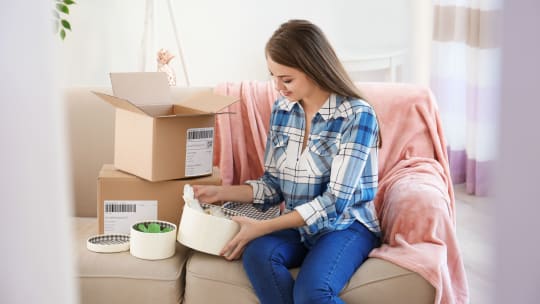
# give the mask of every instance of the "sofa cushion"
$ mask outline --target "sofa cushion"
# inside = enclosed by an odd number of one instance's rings
[[[119,253],[97,253],[90,251],[86,248],[86,240],[91,236],[97,234],[97,218],[73,218],[73,223],[76,235],[75,241],[77,261],[77,274],[80,290],[80,303],[86,304],[91,303],[181,303],[184,290],[184,280],[183,273],[186,260],[189,250],[177,242],[175,256],[167,259],[151,261],[139,259],[133,256],[127,251]]]
[[[435,290],[430,284],[417,274],[387,261],[370,257],[355,274],[341,293],[342,299],[347,303],[361,303],[365,304],[374,303],[380,304],[393,303],[413,303],[417,304],[428,303],[434,303]],[[206,254],[198,252],[193,252],[189,259],[186,268],[186,282],[184,303],[188,304],[207,303],[258,303],[257,298],[245,273],[241,261],[230,262],[221,257]],[[295,277],[299,269],[292,269],[291,272]]]
[[[385,304],[398,303],[433,304],[435,299],[435,291],[434,287],[418,274],[388,261],[376,258],[368,258],[341,292],[341,298],[347,303]]]
[[[193,251],[187,263],[186,270],[186,291],[184,297],[184,303],[188,304],[211,303],[233,303],[237,304],[252,303],[258,303],[257,298],[240,261],[228,261],[221,257]]]

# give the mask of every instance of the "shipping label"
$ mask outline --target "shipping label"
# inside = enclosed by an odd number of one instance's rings
[[[208,128],[192,128],[187,130],[186,141],[186,151],[185,174],[187,176],[198,176],[212,173],[213,153],[214,127]]]
[[[158,209],[157,200],[104,200],[104,233],[106,234],[113,233],[130,234],[131,226],[132,225],[139,221],[150,220],[157,220]]]

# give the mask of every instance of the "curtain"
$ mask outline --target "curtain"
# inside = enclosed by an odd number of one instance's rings
[[[465,183],[467,194],[489,195],[491,183],[491,174],[497,154],[497,123],[499,112],[500,46],[499,27],[500,29],[502,0],[433,0],[434,20],[432,54],[431,87],[437,98],[448,146],[449,162],[453,184]]]

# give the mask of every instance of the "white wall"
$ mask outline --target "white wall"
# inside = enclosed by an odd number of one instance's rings
[[[409,65],[405,67],[407,73],[408,81],[429,86],[430,82],[431,58],[431,50],[433,31],[433,9],[432,0],[413,0],[414,4],[411,6],[410,29],[408,33],[410,50],[407,54]]]
[[[77,298],[74,280],[74,269],[69,220],[70,208],[68,200],[65,140],[62,123],[62,112],[54,75],[53,42],[56,38],[51,31],[51,17],[52,1],[30,0],[5,2],[0,3],[0,100],[2,107],[0,114],[0,194],[0,208],[2,232],[0,236],[0,303],[19,304],[36,303],[67,304],[76,303]]]
[[[283,22],[292,18],[306,18],[319,25],[328,36],[340,56],[349,57],[360,57],[389,51],[406,49],[421,52],[422,43],[416,37],[417,30],[411,30],[411,26],[419,26],[421,37],[425,37],[423,28],[427,21],[425,11],[421,7],[430,0],[381,0],[377,1],[321,0],[307,0],[293,1],[285,0],[263,1],[237,0],[222,1],[200,0],[177,0],[173,4],[190,79],[193,85],[212,85],[223,81],[262,80],[268,79],[264,55],[264,45],[274,30]],[[140,63],[145,11],[145,1],[118,0],[95,0],[91,1],[80,1],[75,5],[69,18],[73,27],[62,47],[62,69],[65,75],[64,84],[69,85],[109,85],[108,73],[112,71],[138,71]],[[164,47],[177,54],[175,42],[165,0],[155,0],[156,22],[155,50]],[[418,56],[408,54],[403,76],[405,81],[421,82],[429,77],[419,75],[416,69]],[[180,61],[177,57],[172,61],[180,85],[183,81]]]

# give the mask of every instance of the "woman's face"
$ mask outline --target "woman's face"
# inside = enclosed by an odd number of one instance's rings
[[[291,101],[299,101],[305,99],[316,87],[315,83],[304,73],[297,69],[282,65],[273,61],[268,55],[267,58],[267,65],[276,87],[280,94],[284,96]]]

